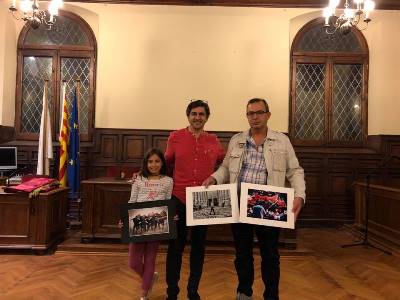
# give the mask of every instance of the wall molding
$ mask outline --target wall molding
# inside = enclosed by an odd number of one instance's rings
[[[65,2],[77,2],[96,3],[119,4],[151,5],[170,5],[193,6],[222,6],[245,7],[252,7],[295,8],[323,8],[327,6],[328,0],[299,0],[301,1],[293,0],[69,0]],[[396,0],[381,0],[376,3],[376,9],[395,10],[400,9],[400,3]]]

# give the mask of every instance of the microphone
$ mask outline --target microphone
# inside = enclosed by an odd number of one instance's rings
[[[396,159],[400,160],[400,156],[394,155],[386,155],[381,161],[378,166],[380,168],[385,167],[392,159]]]

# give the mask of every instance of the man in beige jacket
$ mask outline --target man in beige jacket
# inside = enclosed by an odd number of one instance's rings
[[[238,193],[240,197],[240,182],[259,184],[265,184],[284,187],[286,178],[294,190],[295,197],[293,205],[293,211],[296,219],[304,203],[305,197],[305,189],[304,172],[299,163],[288,137],[281,133],[269,129],[267,124],[271,115],[268,104],[264,99],[255,98],[248,101],[246,114],[250,126],[249,130],[236,134],[231,138],[227,152],[223,162],[219,169],[202,183],[206,186],[213,184],[238,183]],[[279,237],[279,228],[240,223],[232,224],[232,230],[236,251],[235,266],[238,277],[237,300],[251,300],[253,292],[252,287],[254,279],[253,250],[253,235],[255,231],[259,244],[262,259],[261,266],[262,278],[266,287],[263,295],[265,300],[279,299],[279,282],[280,274],[278,245]]]

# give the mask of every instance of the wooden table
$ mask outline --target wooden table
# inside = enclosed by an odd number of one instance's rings
[[[2,186],[0,189],[0,248],[7,249],[31,249],[39,251],[44,251],[55,245],[64,238],[66,227],[66,217],[68,205],[68,188],[60,188],[46,193],[42,193],[38,196],[30,199],[27,193],[4,193]]]

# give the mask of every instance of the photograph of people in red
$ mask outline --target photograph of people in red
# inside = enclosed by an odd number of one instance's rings
[[[268,191],[253,189],[248,189],[247,208],[247,217],[272,220],[279,221],[287,222],[287,194],[283,193]]]

